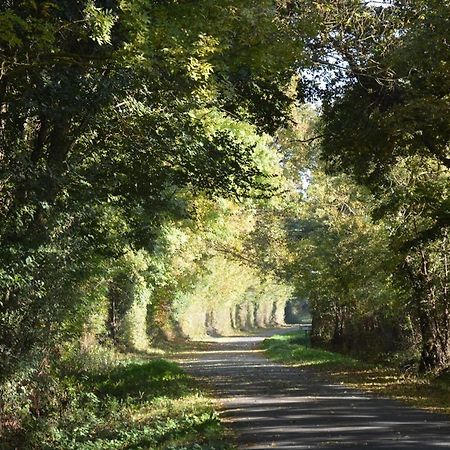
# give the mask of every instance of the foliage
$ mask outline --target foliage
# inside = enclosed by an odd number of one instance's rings
[[[126,296],[116,318],[112,311],[106,333],[119,342],[120,326],[127,327],[125,341],[135,339],[125,316],[129,307],[141,330],[154,279],[163,274],[153,268],[162,263],[155,261],[137,272],[125,262],[129,254],[149,260],[164,224],[188,216],[189,195],[232,198],[263,197],[276,192],[271,165],[264,161],[265,146],[257,141],[262,129],[273,129],[287,114],[288,97],[283,94],[283,86],[291,77],[294,48],[284,45],[283,22],[276,20],[277,11],[266,2],[257,7],[237,0],[220,4],[205,0],[201,6],[175,2],[108,1],[96,2],[82,0],[75,2],[4,2],[0,10],[2,72],[0,78],[0,213],[3,227],[0,233],[1,285],[0,342],[4,378],[15,372],[24,360],[32,361],[38,354],[48,358],[61,343],[82,336],[86,327],[83,319],[119,306],[113,295]],[[257,31],[250,46],[247,38],[256,25]],[[244,125],[230,114],[252,122]],[[214,119],[202,119],[203,113],[211,114]],[[251,140],[241,137],[252,133]],[[96,296],[89,292],[93,285]],[[203,12],[199,21],[198,8]]]
[[[164,280],[159,283],[154,293],[155,303],[155,326],[161,329],[166,336],[177,335],[188,337],[203,337],[206,333],[225,334],[254,327],[281,323],[284,318],[284,305],[290,294],[290,287],[286,282],[278,277],[274,271],[262,273],[264,259],[255,252],[248,251],[249,243],[255,241],[253,234],[258,228],[257,215],[250,201],[244,206],[228,200],[211,201],[205,198],[197,198],[190,204],[196,221],[184,220],[166,227],[158,242],[158,260],[165,268]]]
[[[156,336],[160,318],[176,298],[193,291],[188,284],[203,283],[214,264],[215,244],[240,245],[253,220],[253,209],[277,193],[283,183],[270,136],[263,132],[274,130],[288,118],[292,96],[284,90],[294,73],[301,42],[288,46],[287,25],[269,0],[256,4],[239,0],[190,2],[144,2],[140,0],[6,1],[0,5],[0,260],[0,385],[2,414],[14,429],[31,430],[32,416],[44,412],[48,399],[66,398],[60,365],[75,362],[79,366],[112,347],[145,351],[150,338]],[[265,282],[254,266],[245,269],[251,282],[267,297],[274,296],[274,280]],[[270,304],[278,303],[281,311],[286,287]],[[25,395],[4,396],[23,385]],[[251,304],[256,308],[259,300],[253,294]],[[14,407],[24,413],[14,417]]]
[[[318,113],[311,109],[303,108],[295,112],[296,122],[290,129],[279,131],[279,143],[285,154],[285,169],[296,181],[302,199],[291,197],[289,210],[284,219],[287,245],[289,257],[285,259],[285,272],[294,284],[296,296],[308,300],[312,315],[313,331],[313,342],[341,351],[345,351],[367,357],[412,344],[410,312],[404,303],[407,299],[408,289],[392,276],[401,260],[390,247],[389,227],[383,222],[374,223],[372,216],[378,201],[367,188],[357,185],[349,175],[326,175],[321,161],[322,149],[317,130],[321,125]]]
[[[284,323],[284,306],[290,295],[289,287],[269,277],[262,281],[256,270],[218,256],[209,260],[193,285],[177,293],[172,306],[172,318],[177,323],[181,333],[188,337],[203,337],[207,334],[218,335],[230,335],[236,330],[246,331],[254,328],[278,325]]]
[[[372,2],[332,2],[325,0],[317,2],[308,2],[309,7],[318,14],[319,32],[307,48],[316,69],[309,73],[314,95],[322,101],[321,123],[314,138],[321,138],[319,158],[328,174],[346,174],[367,189],[370,195],[365,201],[369,206],[367,212],[385,232],[384,243],[388,245],[398,267],[387,270],[394,275],[395,284],[410,295],[402,300],[421,338],[421,367],[422,371],[439,370],[449,364],[450,344],[446,332],[448,328],[448,283],[449,171],[448,82],[449,51],[445,35],[448,28],[449,10],[442,2],[414,0],[406,2],[390,2],[383,5]],[[397,313],[402,318],[404,309]],[[370,251],[367,260],[372,261]]]
[[[382,224],[373,224],[368,207],[372,202],[368,193],[354,185],[349,179],[343,176],[331,178],[316,171],[307,192],[308,196],[300,215],[293,224],[293,249],[298,255],[295,267],[300,266],[302,270],[295,275],[297,288],[302,296],[308,296],[313,313],[314,337],[316,342],[329,342],[333,348],[361,353],[391,351],[397,346],[403,345],[402,340],[406,337],[402,331],[408,325],[397,317],[408,317],[408,312],[402,303],[405,298],[405,292],[401,285],[395,283],[391,275],[399,261],[390,249],[388,235]]]
[[[53,394],[52,403],[48,403],[38,416],[32,418],[25,415],[26,425],[25,431],[19,429],[14,433],[2,436],[3,448],[58,449],[85,449],[164,448],[175,448],[192,446],[194,442],[212,448],[229,448],[220,443],[223,438],[223,431],[220,426],[212,402],[201,394],[192,379],[177,366],[164,360],[125,360],[99,373],[85,368],[83,373],[64,374],[63,382]],[[16,410],[16,415],[24,413]]]

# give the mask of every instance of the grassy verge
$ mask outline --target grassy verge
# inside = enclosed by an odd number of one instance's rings
[[[450,415],[450,374],[437,377],[421,377],[412,373],[405,373],[394,367],[371,364],[354,359],[348,356],[316,348],[311,348],[301,332],[294,332],[286,335],[278,335],[264,341],[263,345],[269,357],[278,361],[301,367],[311,367],[320,374],[337,382],[370,392],[397,399],[414,406],[438,412],[442,412]]]
[[[217,417],[213,401],[200,391],[194,380],[181,370],[178,365],[164,360],[133,359],[121,361],[103,372],[86,372],[67,375],[59,381],[60,393],[57,406],[43,413],[42,417],[32,417],[18,430],[0,438],[0,449],[41,449],[88,450],[137,449],[172,450],[231,449],[226,434]]]

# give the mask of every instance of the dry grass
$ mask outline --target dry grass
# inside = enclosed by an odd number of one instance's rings
[[[395,368],[383,367],[370,367],[362,369],[355,367],[341,367],[327,372],[333,380],[365,391],[399,400],[413,406],[450,415],[450,384],[443,382],[439,379],[432,376],[424,377],[413,374],[406,374]]]

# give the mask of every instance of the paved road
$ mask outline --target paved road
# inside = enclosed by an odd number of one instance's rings
[[[263,336],[253,337],[217,338],[204,350],[188,354],[180,361],[185,369],[198,377],[202,377],[210,383],[223,404],[223,418],[237,434],[239,449],[314,449],[318,450],[353,449],[435,450],[450,447],[450,421],[444,416],[425,412],[404,406],[397,402],[374,397],[340,385],[324,383],[314,376],[313,371],[284,366],[269,361],[257,347]]]

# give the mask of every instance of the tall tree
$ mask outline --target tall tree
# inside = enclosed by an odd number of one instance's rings
[[[406,274],[413,292],[416,316],[422,333],[422,349],[421,366],[424,371],[447,366],[450,360],[450,344],[446,331],[448,327],[448,229],[450,221],[449,184],[449,146],[450,130],[448,121],[449,107],[448,88],[450,80],[447,69],[450,57],[446,34],[450,17],[448,7],[437,1],[408,0],[383,4],[356,1],[336,2],[319,1],[314,4],[317,12],[322,15],[322,30],[311,46],[311,57],[319,68],[320,82],[318,89],[326,88],[323,94],[323,143],[322,156],[331,172],[347,172],[368,187],[375,196],[378,206],[373,212],[373,217],[389,219],[391,226],[391,244],[394,250],[403,256],[403,264],[399,267],[398,274]]]

